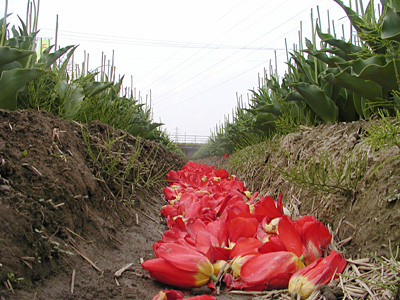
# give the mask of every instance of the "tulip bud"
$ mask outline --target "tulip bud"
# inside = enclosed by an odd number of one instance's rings
[[[171,290],[162,290],[164,291],[160,291],[157,295],[152,298],[152,300],[184,300],[184,299],[184,295],[181,291]],[[199,296],[196,296],[188,298],[185,299],[186,300],[215,300],[217,299],[213,296],[209,295],[203,295]]]
[[[235,278],[236,278],[240,277],[241,273],[241,269],[244,263],[255,256],[257,255],[255,254],[249,254],[251,255],[240,256],[236,257],[233,261],[231,267],[232,272]]]
[[[152,298],[152,300],[179,300],[183,299],[184,296],[182,292],[181,291],[171,290],[161,290],[157,295]]]
[[[212,276],[214,271],[211,263],[207,258],[207,257],[196,251],[174,243],[161,243],[153,245],[153,250],[158,258],[149,260],[142,263],[142,268],[149,271],[151,277],[158,281],[178,287],[186,289],[189,289],[193,287],[199,287],[207,284]]]
[[[258,289],[256,290],[265,289],[278,289],[287,287],[290,277],[296,272],[304,267],[304,265],[300,259],[293,253],[285,251],[281,251],[277,252],[273,252],[257,255],[245,262],[241,269],[241,277],[246,285],[246,289],[251,290],[252,285]]]
[[[223,268],[227,265],[227,261],[223,260],[219,260],[217,261],[213,264],[214,272],[213,274],[216,276],[218,276],[222,268]]]
[[[311,264],[297,272],[292,276],[289,282],[288,289],[294,299],[307,299],[313,291],[322,285],[330,282],[338,273],[342,273],[347,263],[347,262],[339,253],[332,251],[330,255],[324,258],[320,258],[315,261]]]

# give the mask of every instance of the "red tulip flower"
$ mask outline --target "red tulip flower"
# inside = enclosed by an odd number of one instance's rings
[[[250,290],[278,289],[287,288],[290,279],[293,274],[303,268],[305,266],[300,259],[293,253],[285,251],[281,251],[279,252],[274,252],[257,255],[245,262],[241,268],[241,278],[244,283],[243,288]]]
[[[233,261],[232,259],[231,271],[235,278],[240,278],[241,274],[241,269],[244,264],[249,260],[253,258],[255,256],[260,254],[248,254],[250,255],[241,256],[237,256]]]
[[[230,241],[235,243],[240,238],[253,237],[256,235],[259,224],[256,218],[252,217],[254,216],[249,213],[243,212],[237,214],[231,211],[225,211],[226,215],[221,218],[226,221],[226,225]]]
[[[199,295],[201,296],[196,296],[184,299],[185,300],[216,300],[218,299],[213,296],[209,295]]]
[[[331,241],[332,236],[327,228],[319,221],[312,221],[303,223],[301,228],[296,227],[296,222],[293,222],[288,216],[282,216],[278,225],[278,234],[279,238],[286,248],[286,250],[295,253],[298,257],[303,256],[303,260],[306,266],[322,256],[323,252]]]
[[[207,284],[213,274],[213,266],[206,256],[196,251],[174,243],[157,243],[153,245],[153,250],[158,258],[149,260],[142,263],[142,268],[149,271],[151,277],[158,281],[171,285],[185,289],[189,289],[193,287],[199,287]]]
[[[152,300],[184,300],[184,294],[180,291],[172,290],[162,290],[164,291],[160,291],[157,295],[152,298]],[[214,296],[208,295],[202,295],[200,296],[190,297],[185,299],[186,300],[217,300]]]
[[[328,257],[322,258],[317,259],[315,262],[302,269],[294,274],[291,278],[289,282],[289,293],[291,293],[293,298],[300,297],[300,299],[304,299],[308,298],[313,291],[320,286],[328,283],[337,276],[338,273],[342,273],[346,266],[347,262],[338,252],[332,251]]]
[[[182,300],[184,296],[182,292],[181,291],[171,290],[161,290],[157,295],[152,298],[152,300]]]

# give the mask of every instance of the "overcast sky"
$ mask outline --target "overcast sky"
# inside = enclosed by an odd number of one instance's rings
[[[82,61],[84,50],[89,54],[89,68],[94,69],[100,65],[102,52],[110,59],[114,49],[116,73],[125,76],[124,85],[131,87],[131,76],[134,86],[144,99],[151,93],[154,121],[163,121],[165,130],[174,135],[177,129],[180,134],[209,135],[216,125],[223,121],[224,116],[230,115],[237,102],[236,95],[242,95],[246,102],[249,90],[258,87],[258,74],[263,74],[265,68],[269,69],[270,60],[275,67],[274,49],[276,50],[279,74],[283,76],[286,60],[285,37],[290,50],[294,43],[298,45],[298,32],[302,20],[303,36],[311,39],[311,8],[315,18],[319,7],[323,30],[327,32],[328,22],[328,9],[330,21],[334,21],[337,34],[342,37],[342,24],[348,20],[341,8],[332,0],[204,0],[200,1],[184,0],[115,0],[111,1],[99,0],[40,0],[39,37],[52,38],[53,45],[57,14],[59,22],[59,46],[80,45],[76,51],[75,62]],[[19,24],[16,14],[25,20],[27,0],[9,0],[8,12],[15,16],[8,20],[13,24]],[[0,15],[4,15],[5,0],[0,0]]]

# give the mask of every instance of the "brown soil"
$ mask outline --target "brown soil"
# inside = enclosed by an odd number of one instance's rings
[[[57,118],[45,112],[25,111],[0,111],[0,299],[151,299],[160,289],[171,288],[152,280],[140,266],[140,260],[153,258],[152,245],[167,228],[158,210],[165,202],[162,193],[166,171],[180,169],[187,161],[158,144],[136,138],[97,122],[85,126]],[[349,257],[374,251],[387,251],[388,239],[395,245],[399,245],[400,204],[398,191],[400,172],[398,158],[383,167],[371,177],[360,182],[353,196],[299,189],[288,183],[275,171],[267,167],[266,161],[283,165],[289,163],[267,144],[265,150],[249,158],[248,171],[235,168],[235,157],[225,160],[214,158],[204,161],[235,173],[253,190],[260,190],[262,194],[277,195],[281,190],[291,204],[296,199],[300,214],[315,213],[320,220],[339,230],[338,239],[353,237],[346,245]],[[310,155],[322,147],[339,154],[345,152],[359,142],[359,138],[350,139],[353,132],[359,132],[365,123],[355,123],[351,125],[324,126],[317,130],[306,130],[296,135],[290,135],[281,141],[280,148],[299,157]],[[384,155],[393,156],[395,148],[384,154],[371,152],[369,164],[373,167],[385,159]],[[217,299],[250,299],[250,296],[238,296],[222,293]],[[137,169],[122,180],[120,170]],[[128,264],[133,264],[117,278],[114,273]]]

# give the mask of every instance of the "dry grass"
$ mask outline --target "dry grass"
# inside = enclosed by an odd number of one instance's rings
[[[389,300],[397,300],[397,296],[400,282],[400,263],[393,257],[391,258],[380,258],[377,260],[373,258],[365,258],[353,260],[348,259],[348,264],[344,272],[340,275],[339,279],[334,280],[327,285],[333,289],[320,289],[314,291],[306,300],[347,299],[351,300],[354,299]],[[265,300],[269,299],[284,300],[290,300],[291,298],[287,290],[259,292],[248,292],[247,294],[256,296],[251,300]],[[331,298],[333,294],[327,295],[334,289],[338,298]],[[232,293],[238,293],[243,294],[243,292],[232,291]],[[338,289],[340,292],[336,293]]]

